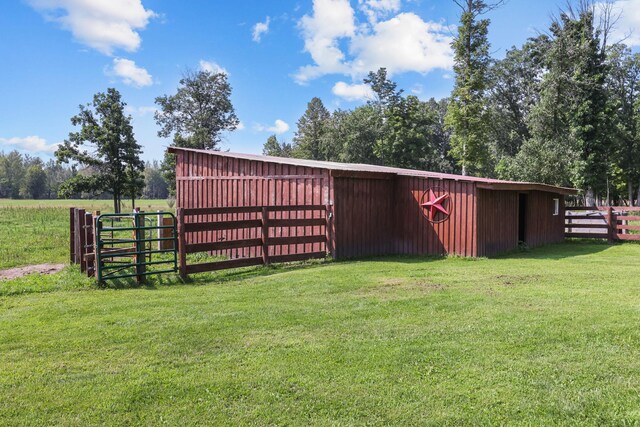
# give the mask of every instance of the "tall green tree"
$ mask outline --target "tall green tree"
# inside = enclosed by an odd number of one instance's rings
[[[586,194],[606,195],[611,177],[611,154],[612,114],[605,85],[608,69],[600,31],[594,23],[594,10],[589,4],[582,4],[578,11],[569,10],[561,13],[552,23],[549,32],[549,40],[544,58],[544,75],[540,84],[540,100],[531,110],[529,125],[531,136],[523,145],[515,160],[511,171],[515,178],[538,181],[558,185],[573,186],[584,190]]]
[[[612,156],[614,167],[627,191],[627,197],[630,205],[634,205],[634,196],[640,201],[640,54],[631,52],[626,46],[620,44],[611,47],[608,56],[609,71],[607,79],[607,88],[612,115],[610,118],[614,121],[613,144]]]
[[[47,177],[41,160],[39,159],[27,167],[23,183],[22,182],[21,194],[24,198],[35,199],[39,199],[47,194]]]
[[[269,136],[263,147],[263,153],[264,155],[280,157],[291,157],[292,145],[284,141],[278,141],[276,134]]]
[[[173,137],[172,146],[200,149],[219,150],[223,132],[235,130],[239,123],[231,99],[232,88],[225,73],[217,73],[203,70],[198,72],[188,71],[181,79],[175,95],[165,95],[157,97],[155,103],[160,107],[153,117],[160,128],[157,135],[164,138]],[[175,189],[175,156],[166,152],[163,164],[163,171],[173,193]]]
[[[106,93],[97,93],[89,104],[79,106],[80,112],[71,118],[72,125],[81,127],[79,131],[70,133],[68,139],[61,144],[55,153],[56,158],[63,163],[75,162],[91,171],[88,176],[79,174],[65,182],[60,189],[61,197],[67,197],[73,193],[88,192],[94,193],[107,191],[112,194],[114,211],[120,212],[122,197],[134,194],[133,186],[138,183],[144,168],[144,163],[140,160],[141,146],[136,142],[131,123],[131,117],[124,113],[125,104],[122,100],[119,91],[110,87]]]
[[[327,155],[326,148],[324,145],[327,128],[331,115],[322,102],[320,98],[314,97],[308,104],[305,112],[302,117],[298,120],[296,133],[293,139],[292,156],[295,157],[316,160],[327,160]]]
[[[489,85],[488,72],[490,63],[488,35],[489,20],[479,18],[494,7],[481,0],[454,0],[461,10],[460,22],[457,34],[452,43],[454,54],[454,69],[456,76],[455,85],[452,93],[446,120],[447,125],[451,131],[451,154],[460,166],[462,174],[489,174],[491,167],[491,160],[488,141],[489,125],[489,117],[487,107],[486,91]]]
[[[25,174],[25,163],[21,154],[14,150],[5,155],[0,155],[0,197],[13,198],[18,198],[20,195],[20,190]]]

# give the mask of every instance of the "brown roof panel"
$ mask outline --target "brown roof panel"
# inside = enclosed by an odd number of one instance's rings
[[[348,172],[363,173],[393,174],[403,176],[412,176],[439,179],[443,179],[478,183],[478,188],[494,190],[535,190],[568,195],[578,194],[578,190],[571,188],[561,187],[537,183],[509,181],[495,179],[434,172],[365,164],[344,163],[270,156],[207,150],[173,147],[169,147],[168,151],[174,153],[178,151],[185,151],[202,153],[212,155],[255,161],[267,162],[340,171],[342,176],[347,176]]]

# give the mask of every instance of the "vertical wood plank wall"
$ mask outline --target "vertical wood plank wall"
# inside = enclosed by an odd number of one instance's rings
[[[514,191],[501,191],[478,189],[477,194],[478,248],[478,256],[493,256],[499,253],[512,250],[518,247],[518,192]]]
[[[177,207],[189,208],[204,207],[225,207],[275,205],[281,206],[296,205],[329,204],[333,192],[329,170],[314,168],[233,158],[213,154],[179,151],[177,155],[176,183],[177,187]],[[201,243],[207,241],[216,241],[258,238],[260,231],[255,229],[228,231],[213,231],[190,234],[188,243]],[[323,250],[325,245],[318,243],[312,244],[273,246],[271,255],[284,255]],[[194,222],[245,220],[258,218],[259,214],[255,213],[241,214],[205,215],[197,217]],[[216,253],[233,258],[263,256],[261,247],[221,251]],[[276,212],[272,218],[280,219],[299,218],[319,218],[322,214],[318,212]],[[271,237],[305,236],[304,226],[291,229],[283,228],[272,229]],[[313,234],[322,234],[324,228],[314,227]]]
[[[478,256],[492,256],[502,252],[513,250],[518,247],[519,198],[520,191],[499,191],[478,189]],[[529,192],[522,192],[527,194],[527,207],[525,233],[526,244],[530,247],[534,247],[564,241],[564,197],[558,194],[536,191]],[[560,210],[559,215],[553,215],[553,198],[560,199]]]
[[[396,180],[395,203],[395,252],[402,254],[426,254],[433,255],[454,254],[464,256],[476,256],[476,221],[475,188],[474,183],[449,180],[440,180],[428,178],[403,176],[398,176]],[[443,191],[449,193],[450,197],[449,207],[450,211],[450,218],[442,223],[434,224],[428,221],[426,211],[422,209],[420,205],[423,193],[432,187],[438,187]]]
[[[529,247],[534,247],[546,244],[562,242],[564,239],[565,216],[564,198],[562,195],[545,192],[535,191],[528,193],[527,212],[526,242]],[[560,202],[559,215],[553,215],[554,203],[553,199],[557,198]]]
[[[334,206],[336,236],[335,240],[336,258],[348,258],[391,254],[395,252],[393,243],[394,231],[393,201],[394,179],[389,179],[334,177],[334,185],[335,207]]]

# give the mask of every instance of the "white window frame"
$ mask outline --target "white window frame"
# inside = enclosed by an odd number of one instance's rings
[[[560,212],[560,199],[558,198],[554,198],[553,201],[553,216],[558,216]]]

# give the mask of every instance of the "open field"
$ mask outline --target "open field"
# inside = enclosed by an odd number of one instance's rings
[[[113,211],[109,200],[16,200],[0,199],[0,269],[16,267],[42,263],[63,263],[68,261],[69,243],[69,207],[80,207],[89,210],[100,210],[105,213]],[[169,210],[165,200],[141,200],[138,205],[143,210]],[[130,210],[130,204],[123,206],[123,210]]]
[[[89,210],[101,210],[106,212],[113,210],[113,202],[110,200],[79,199],[32,200],[31,199],[0,199],[0,208],[5,207],[27,207],[31,208],[48,207],[62,207],[66,208],[73,207],[83,208]],[[136,206],[142,209],[165,210],[169,209],[166,200],[150,199],[142,199],[136,201]],[[131,201],[123,201],[123,211],[131,209]]]
[[[494,259],[482,259],[397,257],[292,268],[260,268],[198,276],[185,285],[170,275],[144,288],[98,289],[69,269],[62,283],[78,283],[64,291],[0,296],[0,425],[62,424],[322,424],[533,424],[640,424],[640,265],[640,245],[614,245],[573,242]]]

